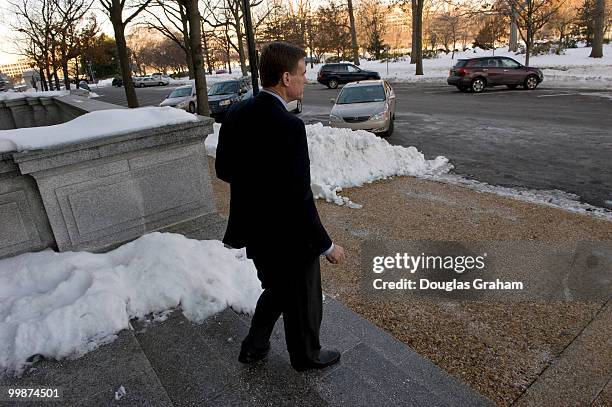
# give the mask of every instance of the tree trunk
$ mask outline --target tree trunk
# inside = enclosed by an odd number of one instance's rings
[[[202,45],[202,39],[200,27],[200,22],[201,18],[198,7],[198,0],[187,0],[185,4],[188,12],[190,36],[190,42],[194,67],[195,80],[197,104],[197,114],[205,116],[209,116],[209,111],[205,73],[203,64]]]
[[[517,22],[516,11],[512,10],[511,19],[510,32],[509,47],[509,51],[513,52],[517,52],[518,50],[518,27]]]
[[[56,90],[53,84],[53,80],[49,66],[47,65],[45,68],[46,77],[48,82],[48,87],[50,91]]]
[[[64,81],[65,89],[70,91],[71,87],[69,73],[68,61],[67,61],[66,57],[62,57],[62,61],[63,61],[62,65],[62,69],[64,77]]]
[[[207,39],[206,32],[204,31],[203,22],[200,26],[202,34],[202,39],[203,45],[204,55],[206,62],[206,64],[209,75],[212,75],[212,68],[210,58],[210,52]]]
[[[130,61],[128,54],[124,30],[125,30],[125,26],[121,21],[121,12],[116,15],[112,16],[111,21],[113,25],[119,60],[121,73],[127,101],[130,108],[135,108],[139,106],[138,100],[136,94],[134,84],[132,80],[132,73]]]
[[[181,19],[183,40],[184,44],[186,57],[186,61],[188,72],[189,79],[194,79],[194,74],[193,61],[192,57],[190,41],[189,26],[188,27],[189,22],[187,16],[183,14],[183,9],[184,8],[180,7],[180,13]]]
[[[411,17],[412,21],[411,32],[411,47],[410,64],[416,64],[417,52],[416,23],[416,7],[415,0],[412,0],[411,7]]]
[[[415,71],[415,75],[423,75],[423,56],[422,52],[423,38],[423,29],[422,16],[423,10],[424,0],[412,0],[413,4],[417,2],[416,9],[416,16],[415,20],[416,24],[416,29],[412,29],[416,38],[416,53],[415,60],[416,66]]]
[[[45,73],[43,68],[39,68],[40,82],[40,84],[41,90],[48,91],[49,89],[48,85],[46,81]]]
[[[359,65],[359,56],[358,49],[356,32],[354,15],[353,10],[352,0],[348,0],[348,9],[350,28],[351,38],[351,42],[353,57],[353,61],[355,65]]]
[[[188,49],[186,46],[185,53],[185,58],[187,66],[189,79],[193,79],[194,78],[194,74],[193,61],[190,49],[190,46]]]
[[[560,29],[560,32],[558,46],[556,52],[557,55],[560,55],[563,48],[564,33],[564,29]]]
[[[53,77],[55,82],[55,86],[57,90],[59,90],[61,89],[59,77],[57,73],[57,69],[54,65],[53,70]]]
[[[525,42],[525,49],[526,47],[525,54],[525,66],[529,67],[530,51],[531,53],[532,45],[532,37],[531,28],[528,24],[527,29],[527,39]]]
[[[243,35],[240,29],[238,29],[236,35],[237,33],[237,48],[239,56],[241,70],[243,76],[248,76],[248,70],[246,66],[246,58],[244,50],[242,44],[243,46]]]
[[[228,31],[228,27],[226,26],[225,32],[226,38],[227,49],[226,47],[227,60],[228,72],[230,74],[232,73],[231,66],[231,48],[229,35]]]
[[[597,58],[603,58],[603,48],[604,28],[605,6],[605,0],[595,0],[594,20],[593,25],[593,34],[592,49],[591,53],[588,57]]]

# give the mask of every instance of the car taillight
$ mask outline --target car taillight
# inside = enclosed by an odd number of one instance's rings
[[[457,77],[458,76],[462,76],[466,75],[467,72],[466,71],[464,68],[460,68],[456,70]]]

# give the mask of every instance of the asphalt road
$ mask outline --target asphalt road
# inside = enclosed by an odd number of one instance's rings
[[[445,155],[455,167],[453,171],[458,174],[494,185],[544,190],[560,190],[578,195],[584,201],[597,206],[612,208],[612,92],[574,89],[554,89],[543,86],[533,91],[516,90],[512,91],[502,88],[489,89],[481,94],[462,93],[450,86],[434,83],[391,83],[397,95],[397,108],[394,134],[387,139],[391,144],[415,147],[429,158]],[[336,97],[340,89],[333,90],[313,84],[305,88],[302,117],[305,123],[326,122],[331,109],[330,98]],[[136,89],[141,105],[156,105],[172,90],[168,87]],[[95,90],[103,101],[126,105],[123,89],[108,87]]]

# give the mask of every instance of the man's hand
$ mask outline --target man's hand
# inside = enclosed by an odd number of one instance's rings
[[[345,254],[344,250],[341,246],[337,245],[334,245],[334,248],[331,253],[329,253],[326,257],[326,258],[330,263],[335,264],[340,264],[344,262],[345,260]]]

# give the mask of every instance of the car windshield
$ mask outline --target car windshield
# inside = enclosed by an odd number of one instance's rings
[[[191,94],[192,89],[190,87],[188,88],[178,88],[171,92],[171,94],[167,97],[169,98],[173,98],[190,96]]]
[[[342,104],[363,103],[385,101],[385,93],[382,85],[373,85],[371,86],[361,86],[344,88],[338,98],[337,104]]]
[[[456,64],[455,63],[454,67],[465,67],[467,64],[467,60],[458,60]]]
[[[238,93],[238,82],[220,82],[212,85],[208,92],[208,95],[216,95],[231,94]]]

